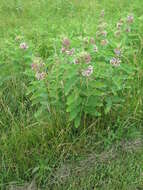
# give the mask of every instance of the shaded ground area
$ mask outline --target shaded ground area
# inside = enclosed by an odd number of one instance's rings
[[[55,173],[53,174],[53,178],[49,179],[48,183],[49,184],[42,189],[81,189],[110,189],[111,186],[113,190],[114,189],[125,189],[130,190],[128,189],[138,190],[143,188],[143,170],[141,163],[143,164],[143,160],[139,160],[135,157],[143,152],[143,142],[140,138],[138,139],[124,142],[124,141],[118,144],[113,145],[110,149],[99,154],[92,153],[81,159],[76,161],[70,162],[69,161],[62,163],[59,167],[55,169]],[[9,185],[8,190],[38,190],[35,179],[30,183],[24,184],[23,186]],[[122,178],[126,177],[128,175],[127,183],[125,188],[123,183]],[[103,177],[103,181],[96,179],[97,174],[98,175]],[[119,174],[115,177],[110,174],[116,175],[114,174],[115,170]],[[135,181],[131,181],[133,176],[136,176]],[[103,167],[105,170],[105,174],[101,174],[100,172],[103,172]],[[127,161],[129,156],[131,161]],[[71,188],[68,184],[72,184]],[[106,170],[108,167],[108,173]],[[134,161],[134,166],[132,165]],[[102,168],[100,171],[100,167]],[[114,173],[113,171],[114,168]]]

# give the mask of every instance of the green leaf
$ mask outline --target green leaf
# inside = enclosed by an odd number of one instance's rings
[[[66,112],[67,110],[67,112],[71,112],[72,110],[78,108],[76,107],[82,106],[80,104],[82,103],[82,99],[80,97],[76,99],[77,100],[68,105]]]
[[[76,129],[77,128],[78,128],[80,124],[81,119],[79,115],[75,118],[74,124]]]
[[[65,94],[68,95],[69,93],[75,85],[77,83],[78,79],[78,78],[74,76],[74,77],[68,79],[65,84],[64,91],[65,89]]]
[[[102,98],[98,96],[90,96],[87,100],[86,106],[87,105],[89,107],[99,107],[103,106]]]
[[[107,98],[106,101],[107,102],[106,105],[104,112],[105,110],[105,114],[109,113],[111,109],[112,105],[112,101],[111,98]]]
[[[68,95],[67,100],[67,105],[69,105],[73,103],[73,102],[80,101],[81,98],[80,97],[79,93],[80,93],[78,89],[75,89],[75,90],[71,92],[72,93]],[[77,101],[77,99],[78,99],[78,100]]]
[[[74,109],[70,112],[70,116],[69,120],[71,121],[75,119],[80,112],[81,111],[80,106],[78,107],[75,109]]]

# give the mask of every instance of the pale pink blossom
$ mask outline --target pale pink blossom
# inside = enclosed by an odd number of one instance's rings
[[[41,80],[45,79],[46,75],[46,73],[45,72],[41,72],[40,74],[40,72],[36,72],[35,77],[38,79],[36,80]]]
[[[120,66],[121,60],[118,58],[112,57],[114,58],[110,59],[110,64],[115,67],[116,67]]]
[[[64,38],[62,42],[62,45],[67,48],[70,46],[70,40],[68,38]]]
[[[98,48],[95,44],[94,47],[95,48],[93,48],[95,53],[97,53],[98,52]]]
[[[106,37],[107,35],[107,31],[102,31],[101,34],[102,36]]]
[[[127,15],[127,23],[131,24],[131,22],[132,24],[134,20],[134,16],[133,15],[129,15],[128,17]]]
[[[79,64],[80,62],[80,61],[77,57],[74,61],[74,64]]]
[[[20,44],[20,49],[24,49],[24,50],[28,49],[28,45],[24,42]]]
[[[90,38],[90,42],[91,44],[95,44],[95,40],[92,36],[92,38]]]
[[[91,60],[91,57],[89,53],[85,54],[84,57],[85,63],[89,64]]]
[[[127,27],[125,31],[128,33],[132,32],[131,31],[131,28],[129,27]]]
[[[33,63],[31,65],[32,70],[36,71],[37,72],[41,71],[41,70],[45,69],[45,64],[41,58],[40,57],[36,57],[33,59]]]
[[[64,47],[61,48],[61,53],[65,53],[67,49]]]
[[[71,50],[67,50],[66,53],[68,55],[72,56],[74,54],[75,50],[73,47]]]
[[[31,68],[33,69],[31,70],[37,71],[38,69],[38,65],[36,63],[32,63]]]
[[[121,28],[123,24],[122,22],[118,22],[117,25],[117,29],[121,29]]]
[[[121,55],[121,51],[120,48],[116,48],[115,47],[114,52],[117,56],[120,56]]]
[[[101,45],[104,46],[105,46],[109,43],[107,39],[103,39],[105,40],[101,40]]]
[[[87,69],[83,71],[82,72],[82,76],[89,77],[93,72],[93,66],[89,65]]]

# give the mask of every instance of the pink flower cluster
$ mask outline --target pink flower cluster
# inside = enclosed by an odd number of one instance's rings
[[[78,58],[77,57],[74,61],[74,64],[79,64],[80,63],[80,59]]]
[[[95,41],[94,37],[88,38],[87,36],[85,39],[84,37],[84,41],[86,44],[90,44],[93,45],[93,49],[96,54],[98,52],[98,48],[96,44],[95,45]]]
[[[89,45],[90,44],[94,45],[95,44],[95,40],[94,37],[88,38],[90,37],[84,37],[83,40],[84,44],[88,45],[87,44]]]
[[[46,75],[46,73],[44,72],[38,73],[40,72],[36,72],[35,77],[38,79],[36,80],[41,80],[45,79]]]
[[[89,64],[91,61],[91,55],[87,52],[82,52],[78,55],[79,56],[75,58],[74,63],[75,64],[84,63]]]
[[[99,38],[100,38],[100,43],[102,46],[106,46],[108,44],[108,40],[106,39],[107,35],[108,34],[106,30],[107,24],[108,23],[104,22],[104,17],[105,13],[103,9],[101,12],[101,17],[100,22],[98,26],[98,31],[96,33],[96,37]]]
[[[111,65],[116,67],[120,66],[121,60],[119,58],[121,55],[121,49],[119,48],[115,48],[114,51],[115,55],[116,56],[110,59],[110,63]]]
[[[69,48],[70,44],[70,40],[68,38],[64,38],[62,42],[63,47]]]
[[[118,58],[112,57],[114,58],[110,59],[110,64],[115,67],[116,67],[120,66],[121,60]]]
[[[95,44],[93,48],[93,49],[96,54],[98,52],[98,48]]]
[[[115,36],[118,37],[120,36],[121,32],[121,31],[123,24],[127,24],[128,25],[124,25],[126,26],[125,32],[129,33],[131,31],[131,27],[130,26],[134,21],[134,16],[132,15],[128,15],[126,19],[126,23],[124,23],[124,20],[122,19],[121,18],[117,24],[117,31],[115,32]]]
[[[24,50],[28,49],[28,45],[24,42],[22,43],[21,43],[19,47],[21,48],[19,49],[24,49]]]
[[[84,58],[85,62],[85,63],[89,64],[91,60],[91,57],[89,53],[85,54],[83,58]]]
[[[93,66],[89,65],[87,69],[83,71],[82,72],[82,76],[87,77],[89,77],[93,72]]]
[[[83,63],[89,64],[91,61],[91,55],[87,52],[82,52],[80,55],[80,62]]]
[[[117,24],[117,31],[115,32],[115,36],[118,37],[120,36],[122,27],[124,23],[124,22],[121,18]]]
[[[109,43],[107,39],[102,39],[104,40],[101,40],[100,44],[103,46],[105,46]]]
[[[132,23],[134,22],[134,16],[132,15],[128,15],[127,18],[127,23],[131,24]]]
[[[124,22],[121,18],[117,24],[117,29],[120,30],[124,23]]]
[[[121,49],[120,48],[116,48],[115,47],[114,52],[116,55],[116,56],[120,56],[121,54]]]
[[[92,36],[90,39],[90,43],[94,45],[95,44],[95,40]]]
[[[86,52],[82,52],[79,56],[80,57],[75,58],[74,63],[75,64],[84,63],[89,64],[91,61],[91,55],[90,54]]]
[[[104,37],[108,36],[107,35],[107,31],[101,31],[101,35]]]
[[[61,54],[62,53],[64,53],[70,56],[72,56],[74,54],[75,50],[74,48],[70,49],[70,40],[68,38],[64,38],[62,42]]]
[[[46,75],[45,69],[45,65],[42,60],[42,59],[38,57],[34,59],[32,64],[31,65],[32,70],[35,72],[35,76],[38,80],[42,80],[45,79]]]
[[[131,31],[131,27],[130,26],[134,21],[134,16],[132,15],[128,15],[127,18],[127,27],[125,31],[128,33],[132,32]]]

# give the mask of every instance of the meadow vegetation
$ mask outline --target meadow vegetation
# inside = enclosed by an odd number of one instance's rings
[[[0,7],[0,118],[0,189],[8,189],[9,184],[16,184],[21,185],[35,180],[38,187],[42,189],[88,189],[139,190],[143,189],[143,151],[142,147],[143,103],[143,15],[142,10],[143,2],[138,0],[79,0],[40,0],[1,0]]]

